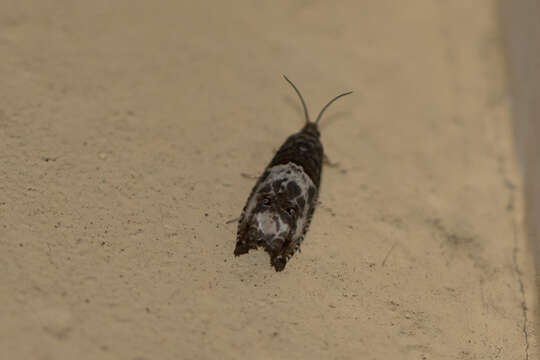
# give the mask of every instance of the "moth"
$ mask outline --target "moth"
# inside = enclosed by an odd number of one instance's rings
[[[310,121],[308,111],[302,95],[293,82],[283,75],[285,79],[292,87],[300,99],[305,114],[305,125],[300,131],[289,136],[279,149],[254,186],[239,219],[234,255],[238,256],[249,252],[249,250],[261,247],[269,254],[271,265],[278,271],[282,271],[289,260],[299,248],[309,227],[317,202],[320,187],[322,167],[324,153],[319,131],[318,124],[325,110],[338,99],[352,93],[352,91],[343,93],[335,97],[324,106],[314,122]]]

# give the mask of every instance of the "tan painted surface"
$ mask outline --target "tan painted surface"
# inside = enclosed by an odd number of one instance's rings
[[[52,2],[7,0],[0,5],[0,275],[0,359],[276,359],[280,358],[391,359],[514,359],[537,358],[532,320],[536,311],[533,270],[524,235],[520,179],[514,162],[508,101],[495,7],[493,1],[410,1],[399,6],[389,1],[354,2],[214,2],[208,5],[174,1],[64,1]],[[339,91],[353,89],[357,93],[336,104],[322,121],[323,142],[330,159],[340,163],[340,168],[324,168],[320,205],[303,246],[283,273],[275,273],[261,251],[234,259],[235,225],[224,222],[238,216],[254,182],[240,173],[259,174],[285,137],[302,126],[302,115],[295,95],[279,75],[287,73],[302,90],[313,114]]]

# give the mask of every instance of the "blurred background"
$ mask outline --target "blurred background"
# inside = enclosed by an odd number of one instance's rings
[[[540,20],[540,1],[536,0],[505,1],[500,0],[501,29],[504,36],[505,50],[509,76],[509,83],[513,101],[512,106],[514,125],[514,131],[520,166],[525,182],[525,196],[528,231],[531,247],[535,253],[538,280],[540,273]]]

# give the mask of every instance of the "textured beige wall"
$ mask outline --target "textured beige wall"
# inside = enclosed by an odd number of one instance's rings
[[[508,95],[495,1],[393,1],[211,1],[55,1],[3,0],[0,9],[0,359],[526,359],[538,359],[532,319],[536,313],[534,271],[524,234],[522,186],[515,162]],[[302,248],[281,274],[272,271],[266,253],[256,252],[234,259],[235,227],[224,222],[239,215],[254,182],[240,174],[259,174],[285,137],[302,126],[301,106],[280,73],[288,74],[300,87],[313,114],[333,95],[350,88],[356,92],[331,108],[321,123],[323,144],[331,160],[341,165],[323,170],[321,202]]]

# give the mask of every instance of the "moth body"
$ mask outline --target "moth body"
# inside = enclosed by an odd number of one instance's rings
[[[339,95],[330,101],[323,109],[315,122],[310,122],[305,103],[299,91],[289,79],[284,76],[300,97],[306,118],[306,124],[300,131],[288,137],[279,149],[254,186],[240,217],[238,226],[236,247],[234,252],[236,256],[247,253],[251,249],[263,248],[270,255],[271,265],[278,271],[282,271],[289,260],[299,248],[309,227],[317,202],[321,179],[322,165],[324,153],[318,128],[318,122],[322,114],[331,103],[350,92]]]

